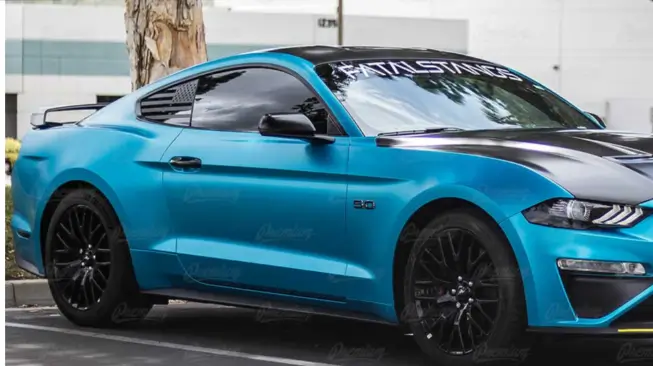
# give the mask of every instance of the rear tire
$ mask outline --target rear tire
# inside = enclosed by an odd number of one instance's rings
[[[61,313],[72,322],[80,326],[107,327],[140,320],[146,316],[153,305],[140,293],[133,271],[129,248],[119,221],[112,208],[105,198],[93,189],[77,189],[64,197],[56,208],[48,227],[45,248],[46,275],[53,298]]]
[[[407,324],[420,348],[434,364],[464,366],[495,361],[500,364],[524,362],[531,345],[525,335],[527,320],[524,291],[520,272],[510,245],[495,222],[475,210],[467,209],[458,209],[438,216],[421,229],[413,245],[405,267],[402,321]]]

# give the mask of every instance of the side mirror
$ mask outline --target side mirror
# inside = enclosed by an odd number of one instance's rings
[[[314,143],[332,143],[336,140],[330,136],[320,135],[316,134],[316,130],[313,124],[308,117],[301,113],[291,113],[289,114],[267,114],[260,120],[258,128],[260,134],[264,136],[269,136],[295,138],[304,139]]]
[[[608,128],[603,120],[603,119],[596,114],[588,112],[584,112],[592,118],[597,122],[598,122],[601,127],[606,128]]]

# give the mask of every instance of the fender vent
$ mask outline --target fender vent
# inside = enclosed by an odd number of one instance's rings
[[[144,98],[140,101],[138,106],[139,110],[138,117],[151,121],[178,125],[187,126],[190,124],[191,115],[198,81],[196,79],[191,81],[159,91]]]

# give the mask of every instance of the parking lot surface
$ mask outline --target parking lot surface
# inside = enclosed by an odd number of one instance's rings
[[[268,310],[253,310],[189,303],[155,307],[145,321],[115,329],[80,328],[70,323],[54,308],[7,309],[6,314],[6,365],[20,366],[55,365],[75,366],[80,365],[249,365],[253,366],[272,365],[320,366],[339,365],[427,365],[410,337],[391,327],[323,317],[280,313]],[[525,365],[653,365],[653,340],[645,338],[612,340],[554,336],[542,339],[535,348],[524,350],[499,350],[477,354],[481,365],[490,360],[520,361],[526,357]]]

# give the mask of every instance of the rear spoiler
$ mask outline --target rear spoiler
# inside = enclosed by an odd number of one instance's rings
[[[102,109],[110,103],[99,103],[97,104],[90,104],[70,105],[45,108],[38,112],[31,114],[30,123],[36,129],[41,129],[75,123],[79,122],[79,120],[67,121],[63,122],[59,121],[52,121],[48,120],[48,114],[55,112],[63,112],[76,111],[91,110],[96,111]]]

